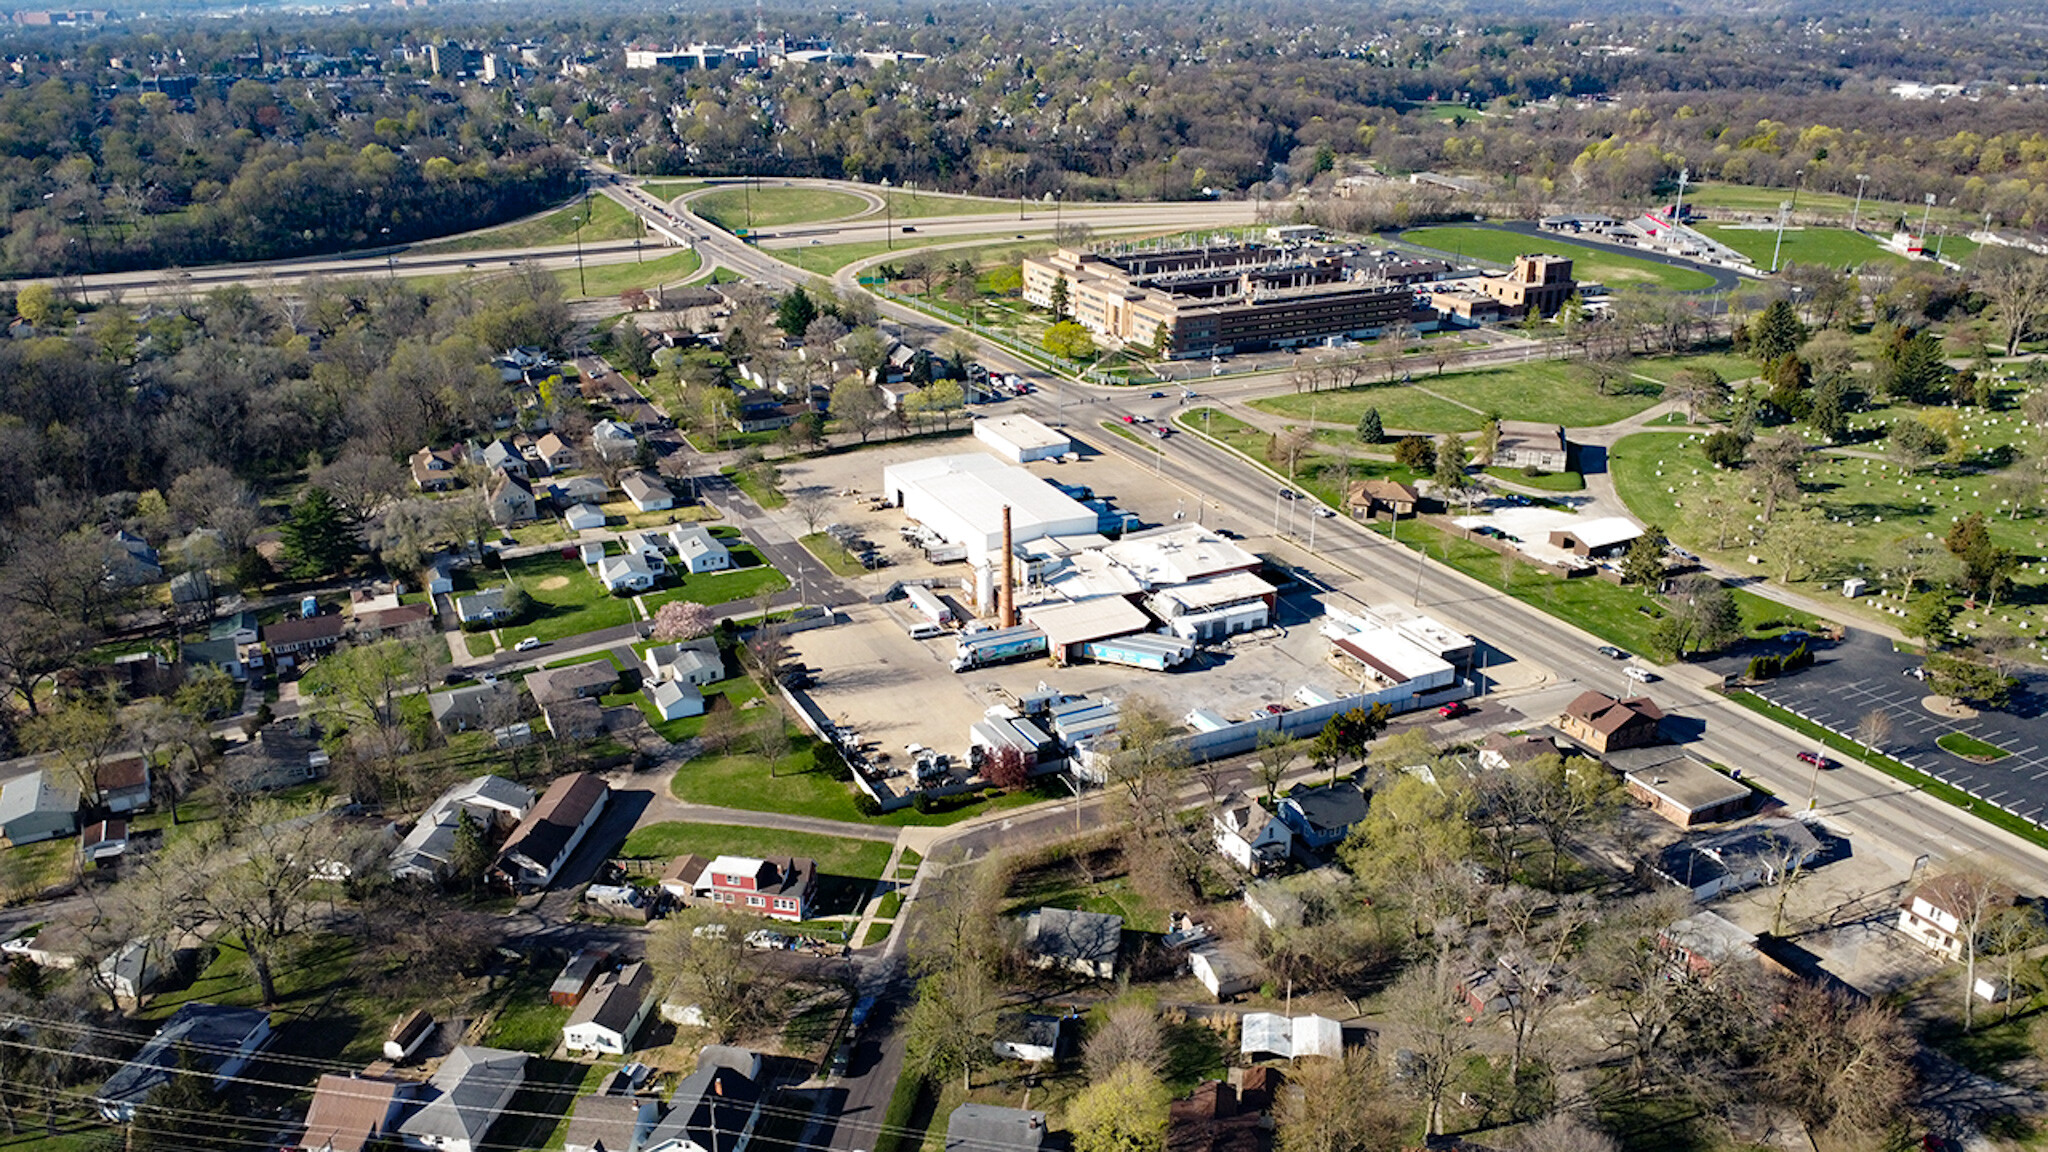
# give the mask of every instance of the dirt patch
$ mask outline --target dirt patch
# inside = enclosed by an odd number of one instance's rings
[[[571,581],[567,576],[558,576],[544,578],[536,586],[541,590],[555,590],[567,587]]]
[[[1977,710],[1952,698],[1941,696],[1927,696],[1921,701],[1922,707],[1933,714],[1956,719],[1974,719],[1978,714]]]

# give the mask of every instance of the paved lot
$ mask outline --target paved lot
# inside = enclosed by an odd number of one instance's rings
[[[1922,684],[1904,673],[1922,662],[1920,656],[1894,651],[1887,639],[1852,629],[1842,645],[1819,650],[1815,666],[1761,687],[1759,695],[1838,732],[1853,734],[1863,717],[1876,709],[1886,712],[1893,722],[1893,737],[1880,750],[1970,794],[2036,823],[2048,822],[2048,715],[2044,715],[2048,678],[2025,673],[2013,706],[2005,712],[1984,712],[1972,719],[1953,719],[1930,712],[1922,703],[1928,696]],[[2010,751],[2011,755],[1992,764],[1976,764],[1937,747],[1936,739],[1949,732],[1962,732]],[[1714,662],[1716,670],[1738,672],[1751,653],[1746,652]]]

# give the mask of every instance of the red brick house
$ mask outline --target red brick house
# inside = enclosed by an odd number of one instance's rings
[[[816,892],[817,875],[815,862],[809,858],[781,857],[761,859],[721,854],[704,872],[704,894],[710,902],[759,915],[791,921],[808,919]]]

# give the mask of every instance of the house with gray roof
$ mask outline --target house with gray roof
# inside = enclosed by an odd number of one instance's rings
[[[1114,978],[1122,940],[1123,918],[1117,915],[1043,907],[1028,915],[1025,922],[1025,950],[1036,967],[1065,969],[1100,979]]]
[[[571,1051],[593,1054],[623,1055],[630,1047],[652,1004],[652,976],[644,964],[636,962],[625,966],[618,973],[602,975],[579,1003],[563,1029],[563,1045]]]
[[[641,1152],[746,1152],[754,1136],[760,1113],[761,1095],[758,1083],[739,1071],[726,1066],[700,1064],[697,1070],[679,1084],[671,1097],[668,1114],[656,1127]]]
[[[965,1102],[948,1116],[944,1145],[945,1152],[1040,1152],[1048,1139],[1046,1113],[1039,1111]]]
[[[132,1059],[120,1067],[93,1095],[100,1115],[110,1123],[125,1123],[134,1117],[136,1109],[153,1090],[167,1082],[184,1055],[213,1079],[215,1090],[242,1071],[271,1035],[269,1014],[259,1010],[221,1006],[197,1001],[182,1005]]]
[[[407,1144],[431,1148],[439,1152],[477,1152],[492,1125],[524,1082],[527,1053],[475,1046],[462,1046],[450,1053],[429,1082],[427,1103],[399,1125],[399,1132]]]
[[[687,683],[701,688],[725,678],[725,666],[715,638],[704,637],[699,639],[650,647],[643,658],[647,671],[646,679],[650,681]]]
[[[628,1095],[594,1095],[580,1098],[574,1105],[565,1135],[564,1152],[642,1152],[661,1116],[661,1104],[656,1100]]]
[[[458,598],[456,604],[458,620],[461,624],[484,623],[495,623],[510,619],[512,613],[506,602],[506,589],[502,587],[492,587]]]
[[[1354,781],[1341,780],[1334,784],[1309,787],[1299,785],[1280,801],[1278,816],[1299,838],[1305,848],[1317,852],[1331,847],[1343,840],[1353,826],[1365,817],[1368,806],[1367,796]]]
[[[453,733],[486,727],[507,718],[518,694],[517,688],[508,682],[501,681],[465,686],[431,694],[429,698],[430,714],[443,733]]]
[[[489,839],[521,822],[536,801],[532,790],[494,775],[484,775],[456,784],[438,797],[392,853],[393,871],[396,876],[434,880],[444,875],[453,862],[456,833],[463,813],[467,812]]]
[[[76,815],[80,798],[78,790],[58,784],[47,771],[37,771],[0,784],[0,835],[9,845],[16,846],[69,836],[76,830]]]

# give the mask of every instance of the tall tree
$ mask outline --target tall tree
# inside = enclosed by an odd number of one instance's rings
[[[1766,307],[1749,329],[1750,354],[1761,363],[1767,363],[1796,352],[1807,337],[1806,328],[1789,302],[1779,298]]]
[[[311,486],[292,508],[291,515],[280,528],[280,537],[291,574],[300,579],[316,579],[340,573],[360,550],[356,527],[342,507],[327,489]]]
[[[1081,1091],[1068,1106],[1067,1121],[1076,1152],[1163,1152],[1165,1147],[1170,1096],[1157,1074],[1136,1063],[1126,1063]]]

